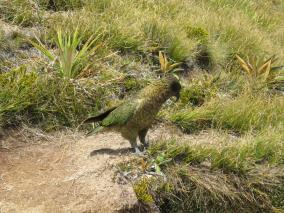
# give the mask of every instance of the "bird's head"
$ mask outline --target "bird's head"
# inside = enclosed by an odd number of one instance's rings
[[[171,96],[175,96],[177,101],[179,100],[180,96],[181,85],[179,79],[176,77],[172,75],[168,77],[167,77],[169,88],[170,94]]]
[[[162,78],[154,82],[146,87],[142,90],[140,91],[139,96],[140,98],[147,99],[152,99],[154,100],[159,99],[163,102],[164,102],[169,98],[173,96],[175,96],[178,101],[180,95],[181,85],[178,78],[173,75],[169,75],[167,76]]]

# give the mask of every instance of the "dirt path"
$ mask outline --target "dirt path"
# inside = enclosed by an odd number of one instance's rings
[[[11,136],[5,139],[5,144],[13,144],[14,147],[0,151],[0,212],[98,212],[113,212],[124,208],[133,206],[137,201],[130,183],[118,183],[113,179],[115,174],[115,165],[119,162],[127,159],[133,155],[127,153],[129,144],[118,135],[113,133],[107,133],[85,138],[81,136],[71,137],[64,134],[51,137],[47,141],[39,143],[25,143],[30,139],[24,139],[24,141],[18,141],[16,137]],[[95,150],[100,150],[105,151],[92,156],[89,154]],[[106,148],[113,149],[114,152],[108,153]],[[120,156],[119,151],[125,151]]]
[[[138,212],[139,205],[131,184],[126,181],[118,181],[116,174],[118,163],[137,157],[129,152],[130,144],[119,135],[115,133],[102,133],[87,138],[80,134],[74,134],[70,132],[59,133],[47,135],[32,129],[26,129],[21,131],[16,131],[3,138],[0,138],[0,213],[9,212],[104,212]],[[158,126],[149,131],[149,140],[153,141],[159,138],[168,138],[173,136],[182,140],[193,141],[208,141],[208,135],[204,135],[204,137],[197,140],[194,136],[186,136],[174,128],[167,126]],[[124,209],[133,209],[128,211]]]

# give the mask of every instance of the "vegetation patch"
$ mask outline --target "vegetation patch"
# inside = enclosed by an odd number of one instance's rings
[[[262,130],[271,126],[277,126],[283,124],[283,116],[281,116],[284,112],[283,100],[281,96],[264,97],[261,95],[256,96],[245,94],[239,97],[231,99],[226,98],[216,99],[209,102],[199,108],[194,109],[190,108],[182,109],[170,115],[170,119],[186,131],[191,132],[205,128],[211,127],[231,130],[239,133],[243,133],[255,130]]]
[[[24,27],[31,26],[35,25],[41,21],[42,15],[40,10],[37,5],[35,1],[21,0],[3,0],[0,5],[0,18],[4,20],[13,24],[16,24]]]
[[[81,0],[39,0],[39,6],[43,7],[44,9],[56,11],[63,11],[72,10],[76,8],[79,8],[83,6],[83,1]]]
[[[274,207],[283,209],[283,152],[284,101],[283,97],[284,33],[284,2],[279,0],[270,1],[264,0],[181,0],[161,1],[145,0],[141,1],[119,0],[2,0],[0,4],[0,96],[0,128],[15,127],[20,125],[35,126],[45,130],[51,130],[68,127],[74,130],[89,128],[81,125],[86,118],[112,106],[140,90],[152,81],[173,73],[178,76],[182,84],[179,102],[167,101],[159,115],[162,121],[174,123],[184,131],[183,139],[161,140],[151,145],[135,180],[134,188],[140,201],[157,204],[163,212],[271,212]],[[195,136],[209,130],[220,132],[218,143],[213,143],[214,139],[209,137],[206,143],[197,143],[195,139],[187,140],[188,135]]]
[[[208,142],[198,143],[193,143],[189,141],[180,142],[174,139],[167,141],[158,141],[151,146],[148,151],[148,159],[147,163],[141,163],[141,168],[144,168],[142,178],[137,180],[134,188],[140,200],[146,202],[150,200],[158,205],[163,212],[183,211],[188,212],[216,212],[225,211],[234,212],[240,210],[247,212],[270,212],[275,207],[280,208],[284,206],[281,203],[284,177],[283,166],[284,161],[283,156],[284,151],[283,142],[284,135],[282,134],[282,129],[268,130],[269,133],[264,132],[256,136],[248,135],[237,139],[233,139],[227,135],[219,136],[217,141],[211,142],[209,137]],[[278,152],[270,152],[277,147]]]
[[[103,97],[107,95],[107,91],[100,87],[94,82],[90,81],[82,82],[42,75],[35,72],[28,72],[24,66],[0,75],[1,89],[0,95],[1,99],[0,106],[0,122],[1,126],[13,126],[18,125],[23,122],[39,124],[46,129],[52,129],[63,126],[76,127],[88,116],[88,113],[95,112],[103,107],[105,102]]]

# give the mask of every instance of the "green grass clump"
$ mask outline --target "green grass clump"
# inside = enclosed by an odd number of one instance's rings
[[[187,27],[186,28],[186,32],[188,37],[192,39],[195,39],[201,43],[205,43],[204,44],[208,42],[209,33],[204,29],[201,27],[189,26]]]
[[[233,174],[228,174],[221,171],[213,171],[207,168],[197,167],[186,165],[175,165],[168,168],[164,171],[168,179],[165,183],[161,178],[160,183],[164,183],[164,185],[154,192],[156,196],[156,203],[162,212],[213,212],[248,212],[271,212],[275,209],[272,205],[272,202],[270,192],[278,190],[274,187],[283,176],[283,170],[277,169],[258,168],[258,170],[252,172],[246,176],[240,176]]]
[[[215,83],[217,79],[215,76],[207,74],[200,74],[194,77],[193,77],[191,81],[186,85],[185,84],[183,88],[180,95],[181,97],[181,102],[183,106],[189,105],[192,106],[200,106],[203,104],[216,96],[219,89]]]
[[[111,76],[104,79],[89,79],[85,78],[77,79],[62,78],[53,74],[43,73],[40,74],[38,71],[28,69],[25,65],[14,69],[0,75],[0,126],[16,126],[25,123],[33,124],[44,129],[55,129],[63,127],[68,127],[75,128],[91,114],[95,114],[100,110],[107,107],[117,100],[142,87],[146,83],[135,78],[123,77]],[[102,69],[98,75],[103,76]]]
[[[3,0],[0,4],[0,18],[8,22],[19,25],[24,27],[31,26],[35,25],[41,21],[42,14],[35,1],[23,0]]]
[[[56,44],[58,49],[55,54],[42,44],[39,40],[36,42],[30,41],[33,45],[37,49],[43,54],[47,57],[50,63],[54,64],[54,69],[60,77],[67,78],[75,78],[83,72],[87,67],[87,65],[90,65],[89,61],[93,56],[95,52],[99,46],[94,46],[95,41],[96,43],[96,38],[91,37],[85,42],[87,43],[82,44],[82,37],[80,37],[77,29],[72,33],[68,33],[64,34],[60,29],[57,32]]]
[[[170,119],[181,127],[186,131],[190,132],[204,128],[211,127],[231,130],[240,133],[256,130],[261,130],[271,126],[275,126],[283,124],[284,104],[282,97],[273,96],[271,97],[263,95],[254,96],[247,94],[249,95],[243,95],[232,99],[224,98],[213,100],[199,108],[194,109],[182,109],[179,111],[170,115]]]
[[[8,73],[1,74],[0,82],[1,90],[0,94],[1,100],[0,114],[1,124],[4,125],[8,123],[14,123],[15,115],[23,110],[27,109],[30,105],[32,98],[32,89],[36,82],[37,77],[35,73],[26,73],[25,66],[11,71]],[[7,119],[11,117],[11,119]]]
[[[150,178],[143,177],[145,178],[141,178],[133,187],[138,199],[146,203],[153,203],[154,201],[153,197],[150,191],[151,190],[150,186],[151,187],[153,180]]]
[[[191,144],[191,141],[187,142],[179,143],[175,140],[166,142],[164,141],[154,144],[149,150],[150,155],[159,156],[162,154],[166,162],[172,163],[177,162],[197,164],[204,162],[209,162],[212,168],[219,169],[229,172],[233,172],[243,174],[252,169],[256,164],[263,163],[268,163],[275,166],[284,164],[284,146],[283,142],[284,136],[282,127],[277,127],[279,128],[265,130],[256,136],[248,135],[242,137],[234,140],[227,137],[219,138],[218,142],[211,143],[197,144]]]
[[[45,75],[40,75],[36,72],[28,72],[24,66],[0,75],[0,100],[0,126],[13,126],[18,125],[23,122],[37,124],[43,128],[48,129],[52,129],[64,126],[71,127],[75,127],[81,123],[91,112],[95,112],[103,106],[103,97],[107,92],[101,87],[97,87],[95,82],[90,82],[89,85],[84,83],[56,78]]]
[[[220,135],[212,142],[210,136],[207,141],[201,142],[185,141],[181,142],[174,139],[166,141],[158,141],[150,146],[148,151],[149,157],[149,168],[155,168],[157,173],[162,175],[160,181],[152,182],[147,187],[147,191],[153,197],[155,202],[163,212],[233,212],[237,211],[248,212],[268,212],[272,211],[273,205],[278,208],[282,208],[281,199],[284,181],[284,173],[283,169],[284,161],[283,126],[265,130],[257,135],[253,135],[249,134],[240,138],[233,138],[227,134]],[[141,186],[140,181],[138,185]]]

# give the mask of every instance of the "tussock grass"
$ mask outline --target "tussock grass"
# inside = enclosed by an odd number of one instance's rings
[[[21,0],[2,0],[0,4],[0,18],[8,22],[22,26],[26,27],[35,25],[41,21],[42,17],[41,11],[40,10],[36,2],[35,1]]]
[[[192,75],[190,80],[187,84],[183,86],[183,88],[181,92],[181,102],[179,107],[183,107],[192,106],[192,107],[199,106],[203,105],[204,103],[217,96],[217,94],[221,88],[216,83],[217,79],[219,78],[218,75],[213,75],[206,73],[202,73],[201,70],[198,74]]]
[[[185,130],[189,132],[208,127],[227,129],[240,133],[256,130],[261,130],[272,126],[283,125],[284,120],[283,116],[284,102],[282,96],[268,96],[260,94],[256,96],[248,94],[245,94],[232,99],[220,98],[222,99],[215,99],[196,109],[189,108],[187,109],[183,109],[170,115],[170,119]]]
[[[42,128],[51,129],[63,126],[75,127],[91,112],[95,112],[102,107],[103,101],[102,96],[106,95],[106,91],[102,88],[98,88],[91,82],[89,84],[80,84],[80,82],[72,81],[46,76],[42,76],[34,72],[28,72],[24,66],[0,75],[0,86],[1,90],[0,95],[0,126],[13,126],[18,125],[22,122],[39,124]]]
[[[218,142],[211,143],[208,137],[208,143],[201,144],[188,141],[180,143],[176,140],[166,141],[168,142],[163,141],[159,143],[154,144],[149,150],[150,155],[156,156],[162,153],[165,159],[171,159],[171,162],[177,162],[199,164],[203,162],[206,162],[210,164],[212,168],[221,169],[228,172],[232,172],[240,174],[244,174],[253,168],[256,164],[265,163],[276,166],[284,164],[283,152],[284,154],[284,148],[283,139],[284,141],[283,127],[279,127],[275,128],[271,128],[264,130],[256,136],[249,134],[239,138],[234,138],[225,134],[221,137],[219,137]]]
[[[148,151],[149,157],[149,167],[159,168],[164,176],[160,178],[146,176],[139,179],[134,188],[142,202],[153,202],[157,204],[163,212],[174,212],[178,211],[187,212],[234,212],[238,211],[247,212],[271,212],[274,206],[279,208],[283,207],[282,200],[283,194],[284,172],[283,168],[284,160],[283,156],[284,150],[283,141],[284,137],[283,132],[283,126],[279,128],[273,129],[268,129],[256,136],[249,134],[240,138],[234,138],[226,134],[218,134],[218,140],[211,142],[209,137],[207,142],[200,143],[193,141],[186,141],[180,142],[174,139],[166,141],[158,141],[151,146]]]
[[[163,199],[161,203],[157,202],[163,212],[174,212],[178,211],[189,212],[244,212],[270,212],[274,209],[272,206],[272,202],[269,196],[273,191],[277,191],[277,187],[275,185],[279,184],[279,180],[283,181],[283,170],[269,168],[271,169],[258,167],[256,171],[253,171],[245,177],[232,174],[225,174],[220,171],[213,171],[209,169],[200,167],[175,165],[169,168],[164,172],[169,178],[165,184],[157,192],[153,192],[153,195]]]
[[[102,77],[98,79],[80,79],[74,80],[66,78],[62,78],[55,75],[39,74],[38,72],[29,70],[24,65],[18,68],[5,73],[0,74],[0,126],[14,126],[23,123],[35,124],[44,129],[55,129],[63,127],[68,127],[77,128],[79,124],[91,114],[96,114],[98,110],[109,107],[114,102],[119,100],[119,96],[123,97],[128,90],[139,90],[146,82],[139,82],[136,78],[122,75],[118,80],[116,76],[103,77],[104,73],[98,73]]]
[[[150,52],[162,49],[166,50],[170,57],[176,61],[187,60],[190,58],[198,57],[198,48],[200,44],[205,45],[213,63],[224,63],[230,61],[234,53],[244,53],[248,55],[276,54],[283,58],[281,33],[283,33],[282,29],[277,26],[281,26],[283,14],[278,13],[279,17],[273,17],[271,21],[266,13],[274,11],[272,4],[264,4],[266,8],[259,7],[257,2],[249,3],[250,2],[238,1],[233,3],[213,1],[209,2],[201,1],[159,1],[155,2],[149,1],[145,1],[142,3],[136,3],[123,0],[118,1],[105,1],[86,3],[82,11],[75,11],[66,17],[62,16],[59,20],[66,19],[69,23],[65,28],[69,28],[71,23],[80,21],[82,27],[83,25],[87,33],[94,32],[99,26],[104,29],[105,37],[109,42],[109,46],[117,50],[125,51],[144,52]],[[52,20],[53,26],[65,25],[66,21],[61,22]],[[274,33],[272,36],[268,31],[273,29]]]

